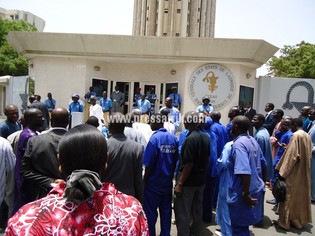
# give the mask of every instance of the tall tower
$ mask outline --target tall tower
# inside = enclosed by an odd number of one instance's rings
[[[216,0],[134,0],[133,27],[133,35],[148,36],[160,36],[183,37],[214,37],[215,21]]]

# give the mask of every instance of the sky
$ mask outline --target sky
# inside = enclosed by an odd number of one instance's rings
[[[216,0],[216,9],[215,38],[262,39],[280,48],[286,45],[295,45],[303,41],[315,44],[315,0]],[[44,32],[52,32],[75,33],[128,35],[132,35],[133,5],[135,0],[0,0],[0,7],[7,9],[15,9],[28,11],[40,17],[46,21]],[[263,66],[257,70],[257,76],[267,74],[267,66]],[[280,55],[279,52],[275,55]]]

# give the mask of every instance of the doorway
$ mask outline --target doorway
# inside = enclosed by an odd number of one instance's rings
[[[108,91],[108,84],[109,84],[108,80],[92,78],[92,83],[93,91],[96,92],[96,97],[97,95],[98,99],[102,98],[103,94],[102,96],[103,91],[107,91],[107,94],[109,94]]]
[[[121,91],[124,95],[124,104],[122,110],[123,114],[127,114],[131,109],[129,108],[132,108],[133,100],[131,96],[130,98],[130,82],[116,82],[116,84],[114,84],[114,87],[117,86],[119,87],[119,91]]]
[[[144,89],[143,90],[142,94],[143,93],[147,95],[151,92],[149,91],[152,90],[156,95],[156,101],[154,103],[154,112],[158,112],[161,106],[160,102],[164,100],[163,99],[161,95],[161,84],[152,83],[148,83],[145,82],[141,83],[140,82],[140,86]],[[151,105],[152,107],[152,104]]]

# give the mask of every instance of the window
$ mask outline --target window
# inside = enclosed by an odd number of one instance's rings
[[[179,37],[179,33],[176,33],[176,37]]]
[[[165,8],[164,13],[168,13],[168,9],[166,9]]]
[[[177,13],[180,13],[181,11],[181,9],[177,9]]]
[[[239,98],[239,102],[245,102],[243,103],[249,102],[253,103],[254,88],[244,86],[240,86]]]
[[[109,81],[100,79],[92,78],[92,85],[97,97],[102,97],[102,95],[103,91],[107,91],[107,95],[109,96],[110,94],[108,88],[108,82]]]
[[[163,36],[167,36],[167,33],[163,33]]]

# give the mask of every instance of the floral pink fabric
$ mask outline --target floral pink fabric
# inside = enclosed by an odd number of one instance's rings
[[[25,205],[10,219],[6,230],[5,235],[34,235],[38,236],[43,235],[140,235],[144,236],[149,235],[146,216],[139,201],[133,197],[120,192],[110,183],[104,183],[101,189],[96,191],[91,199],[81,204],[73,202],[66,202],[66,199],[63,197],[65,185],[60,185],[54,188],[47,196],[43,198]]]

